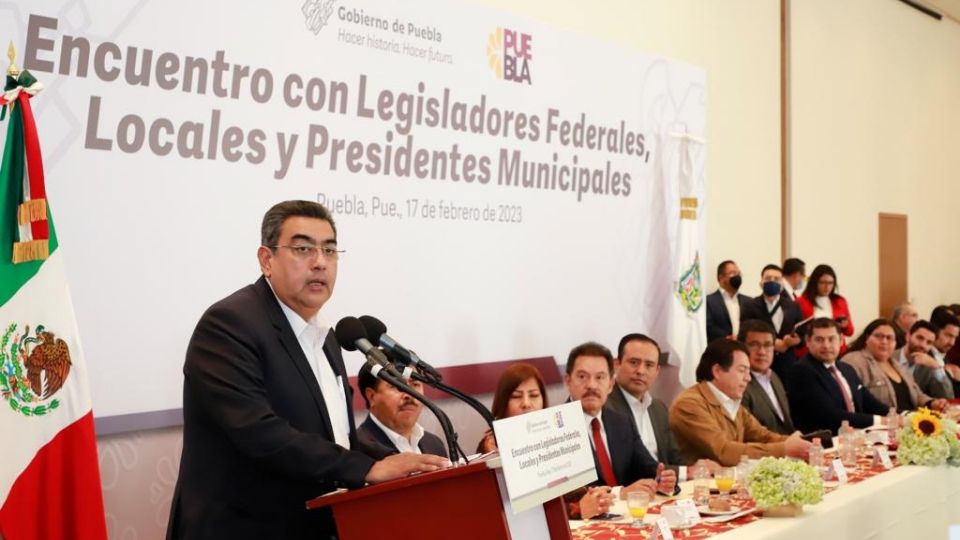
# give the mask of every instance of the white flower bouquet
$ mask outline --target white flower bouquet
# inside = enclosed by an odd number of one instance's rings
[[[822,500],[824,489],[823,480],[816,469],[804,462],[786,458],[765,457],[758,462],[747,476],[746,483],[750,494],[759,508],[764,509],[788,505],[816,504]]]

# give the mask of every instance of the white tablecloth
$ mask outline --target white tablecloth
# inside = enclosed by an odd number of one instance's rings
[[[902,466],[855,484],[845,485],[826,495],[820,504],[805,506],[803,515],[795,518],[764,518],[720,535],[721,540],[755,540],[772,538],[790,540],[901,540],[906,539],[947,540],[950,525],[960,527],[960,467],[936,467]],[[628,515],[625,502],[618,500],[611,512]],[[570,521],[571,528],[582,526],[582,521]],[[684,495],[689,495],[691,487],[684,485]]]

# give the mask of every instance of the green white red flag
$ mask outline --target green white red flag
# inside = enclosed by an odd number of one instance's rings
[[[0,456],[0,536],[7,540],[38,539],[107,539],[91,402],[84,359],[65,272],[45,188],[40,146],[30,100],[42,87],[29,72],[11,69],[0,102],[8,121],[0,175],[0,399],[0,428],[3,450]]]

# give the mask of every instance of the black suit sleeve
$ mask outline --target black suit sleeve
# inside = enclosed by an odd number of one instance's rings
[[[631,438],[631,447],[633,451],[631,458],[631,477],[624,485],[631,483],[643,478],[652,479],[656,478],[658,463],[651,455],[642,442],[638,434],[634,431]]]
[[[289,477],[326,483],[338,483],[352,488],[361,487],[375,460],[360,452],[348,450],[334,443],[322,434],[299,429],[275,412],[268,397],[261,362],[269,362],[272,358],[260,358],[265,349],[256,337],[262,334],[249,319],[233,310],[215,307],[206,313],[199,323],[189,344],[184,368],[186,391],[205,416],[223,431],[238,451],[270,470]]]

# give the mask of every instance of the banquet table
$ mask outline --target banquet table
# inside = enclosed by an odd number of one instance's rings
[[[801,516],[788,518],[761,517],[750,515],[715,528],[673,529],[674,538],[687,539],[712,537],[728,540],[782,539],[789,540],[876,540],[914,538],[929,540],[947,539],[951,525],[960,530],[960,468],[946,467],[899,466],[889,471],[871,472],[871,476],[855,483],[842,484],[825,494],[823,501],[814,505],[806,505]],[[615,538],[621,540],[650,538],[650,528],[636,529],[629,526],[630,517],[610,522],[570,521],[574,539],[604,540]],[[625,502],[618,500],[610,512],[629,516]],[[692,483],[683,484],[680,497],[692,495]],[[659,516],[650,513],[645,521],[649,524]]]

